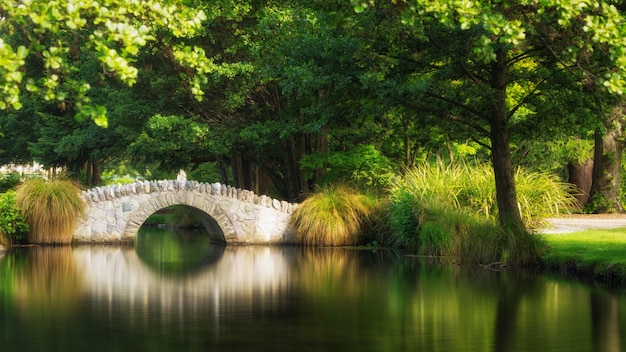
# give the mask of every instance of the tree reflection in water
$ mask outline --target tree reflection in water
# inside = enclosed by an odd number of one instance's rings
[[[281,351],[303,350],[346,351],[532,351],[618,351],[626,332],[620,321],[626,313],[626,297],[580,284],[517,271],[495,272],[479,268],[427,262],[384,251],[358,251],[339,248],[313,248],[262,246],[237,246],[217,247],[177,235],[171,239],[152,239],[157,248],[96,246],[25,248],[10,252],[0,262],[0,345],[3,351],[166,351],[176,350]]]

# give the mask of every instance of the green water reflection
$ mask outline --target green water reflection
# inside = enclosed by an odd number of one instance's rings
[[[185,273],[191,273],[201,268],[205,265],[218,261],[223,253],[224,249],[224,245],[210,245],[210,239],[208,235],[202,232],[182,229],[174,231],[169,229],[155,228],[142,228],[136,236],[135,246],[138,257],[148,266],[153,269],[158,273],[168,275],[181,275]]]
[[[8,253],[0,262],[0,351],[354,351],[620,351],[624,348],[626,297],[602,289],[527,273],[499,272],[425,263],[388,252],[355,251],[340,249],[253,246],[249,247],[221,247],[212,252],[210,243],[176,234],[162,233],[142,243],[138,240],[137,249],[125,247],[44,247],[22,248]]]

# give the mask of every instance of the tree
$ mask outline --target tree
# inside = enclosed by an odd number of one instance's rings
[[[580,78],[583,84],[600,85],[613,94],[621,94],[625,86],[626,66],[621,64],[626,58],[626,53],[623,49],[626,38],[621,13],[608,2],[587,3],[576,1],[522,1],[490,2],[459,0],[433,1],[405,1],[407,11],[403,21],[409,25],[421,28],[426,44],[414,55],[419,58],[426,58],[421,75],[424,79],[421,99],[428,98],[447,105],[450,112],[444,117],[470,127],[488,137],[496,183],[499,223],[504,226],[523,227],[517,201],[510,147],[510,136],[520,119],[518,113],[530,98],[541,93],[546,82],[551,82],[551,72],[566,70]],[[521,87],[525,95],[513,96],[510,89],[515,85]],[[356,5],[357,12],[363,10],[369,3]],[[600,67],[602,71],[593,70],[589,67]]]
[[[612,107],[609,113],[606,114],[603,130],[597,129],[595,133],[595,146],[594,155],[593,174],[588,207],[591,211],[599,213],[618,213],[623,212],[620,193],[620,186],[622,174],[622,164],[623,138],[624,111],[625,107],[623,102],[620,98]]]
[[[47,101],[73,107],[77,119],[91,118],[100,126],[107,126],[106,107],[93,102],[90,96],[90,90],[94,82],[71,76],[83,69],[83,63],[94,58],[100,63],[101,71],[98,79],[115,78],[129,86],[136,82],[138,69],[133,64],[142,51],[159,51],[181,66],[187,68],[187,82],[192,93],[200,100],[202,93],[199,85],[207,79],[205,74],[219,67],[205,56],[202,49],[184,44],[183,40],[197,35],[202,28],[202,21],[207,20],[207,13],[201,9],[189,6],[192,2],[175,1],[166,3],[156,0],[129,2],[116,0],[107,2],[77,2],[69,0],[36,0],[27,2],[16,0],[1,0],[0,8],[0,109],[21,109],[24,90],[36,95]]]

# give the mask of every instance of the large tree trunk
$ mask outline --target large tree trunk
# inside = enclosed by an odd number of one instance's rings
[[[90,159],[85,163],[85,167],[86,175],[85,184],[89,187],[94,187],[101,186],[102,182],[101,169],[100,165],[100,161],[96,159]]]
[[[222,184],[229,185],[230,183],[226,166],[223,155],[216,155],[217,165],[220,175],[220,181]]]
[[[94,159],[91,161],[92,169],[92,182],[93,186],[101,186],[102,184],[102,176],[101,163],[99,159]]]
[[[317,139],[316,151],[322,153],[329,153],[329,137],[328,139],[329,131],[329,126],[323,126],[320,130],[320,135]],[[326,173],[325,167],[320,167],[315,170],[315,177],[313,181],[312,179],[313,184],[317,184],[318,180],[320,180]]]
[[[583,163],[577,162],[573,162],[567,165],[568,171],[568,183],[573,184],[576,188],[576,192],[574,195],[577,202],[577,208],[580,210],[586,203],[589,198],[592,181],[593,160],[589,159]]]
[[[92,164],[91,160],[88,160],[85,164],[85,182],[86,186],[90,188],[94,186],[92,180],[92,173],[93,171]]]
[[[286,139],[283,143],[283,165],[284,175],[283,180],[286,190],[287,200],[291,202],[295,201],[299,194],[299,190],[297,188],[297,171],[294,166],[296,162],[294,142],[293,137]]]
[[[241,153],[233,152],[231,164],[232,165],[235,187],[242,189],[246,189],[244,181],[245,179],[244,175],[245,175]]]
[[[508,111],[506,104],[506,90],[508,75],[505,50],[501,49],[497,51],[497,60],[492,64],[491,79],[491,86],[493,90],[494,97],[490,115],[490,135],[492,150],[492,161],[496,186],[496,197],[498,209],[498,218],[501,226],[525,229],[521,216],[517,200],[516,189],[509,142],[509,135],[507,127]]]
[[[624,109],[624,105],[619,101],[608,115],[605,122],[606,132],[596,131],[595,136],[595,144],[593,174],[589,201],[594,212],[599,213],[619,213],[624,211],[620,199],[621,164],[623,144],[621,140]]]

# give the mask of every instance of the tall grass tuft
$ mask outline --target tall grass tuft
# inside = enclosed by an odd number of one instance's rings
[[[464,262],[482,263],[527,264],[537,259],[546,247],[540,236],[531,234],[524,229],[509,229],[496,226],[497,208],[493,171],[489,165],[484,164],[474,165],[467,163],[446,164],[439,162],[432,164],[426,164],[407,171],[403,180],[396,183],[391,191],[390,211],[393,234],[404,247],[424,255],[453,256]],[[558,180],[556,176],[541,174],[518,169],[516,175],[520,210],[526,226],[530,228],[537,225],[542,218],[569,210],[575,203],[575,198],[570,194],[571,186]]]
[[[467,162],[456,163],[447,165],[440,161],[432,164],[425,164],[407,171],[403,181],[394,188],[394,192],[402,189],[412,195],[417,203],[422,204],[433,202],[450,207],[467,209],[488,219],[494,219],[497,215],[495,180],[491,166],[487,164],[471,164]],[[574,208],[576,200],[572,193],[573,185],[560,181],[556,175],[533,172],[518,167],[515,176],[519,207],[526,227],[534,228],[543,218],[567,212]]]
[[[292,215],[290,221],[291,228],[294,232],[296,242],[309,245],[320,245],[331,246],[354,245],[359,243],[359,238],[363,230],[363,225],[377,207],[377,198],[372,195],[366,195],[359,192],[354,188],[346,185],[336,185],[324,187],[304,201]]]
[[[74,182],[64,179],[43,180],[39,178],[33,178],[24,182],[17,187],[16,205],[20,208],[28,223],[30,231],[27,236],[27,241],[31,243],[46,244],[70,244],[78,218],[83,217],[85,205],[80,196],[80,186]]]

